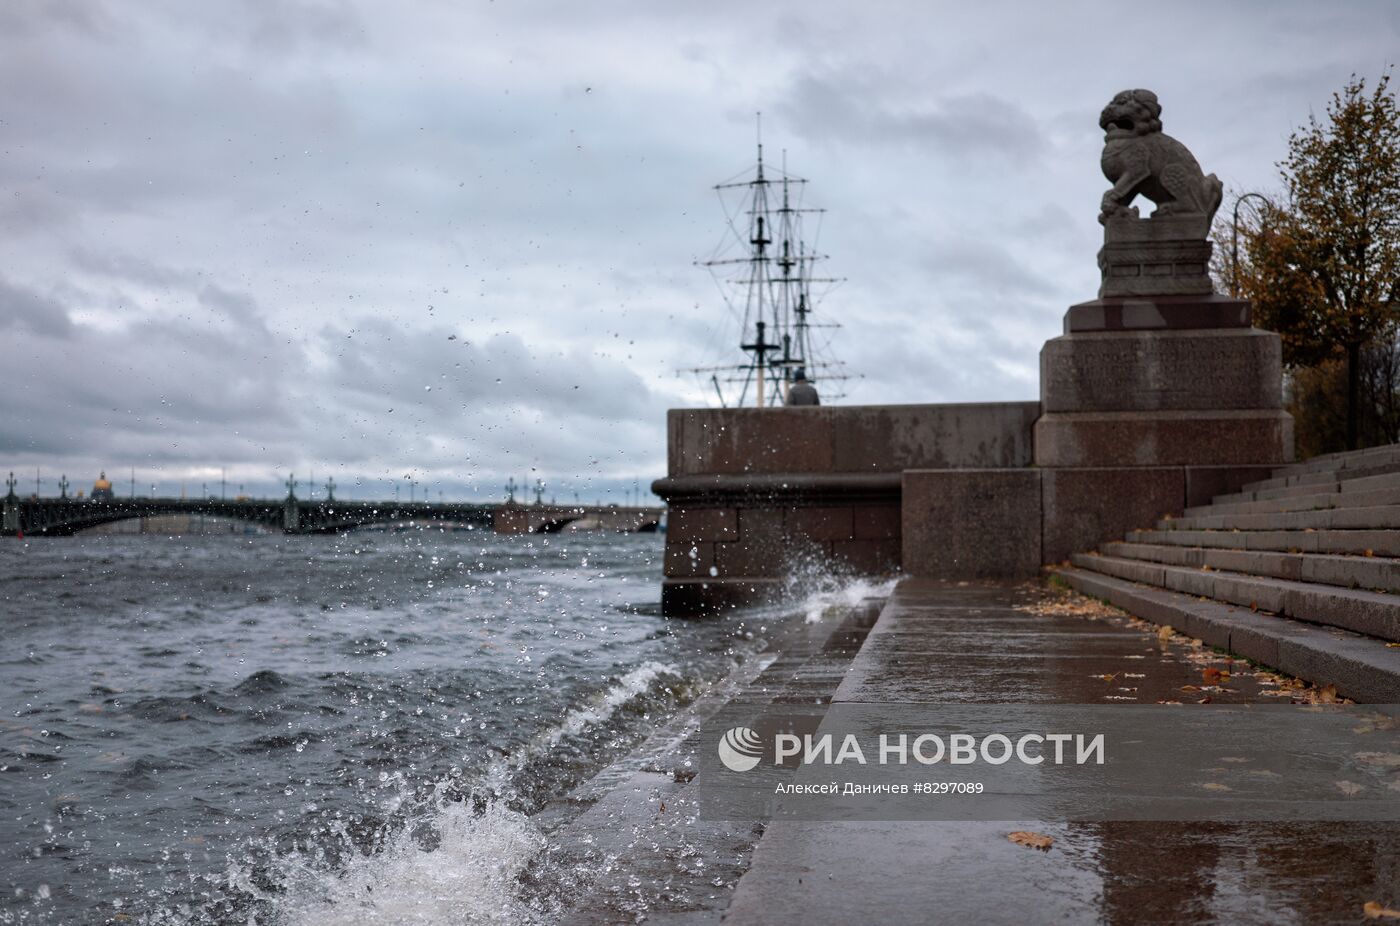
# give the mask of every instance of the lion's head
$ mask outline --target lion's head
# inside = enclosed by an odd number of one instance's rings
[[[1160,120],[1161,108],[1155,93],[1143,88],[1119,92],[1101,113],[1099,124],[1110,137],[1125,135],[1145,135],[1161,131],[1162,125]]]

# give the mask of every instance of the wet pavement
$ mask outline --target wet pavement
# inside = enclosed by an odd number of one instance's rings
[[[768,825],[723,917],[725,924],[904,923],[1354,923],[1364,919],[1364,904],[1400,908],[1400,827],[1392,823],[1273,823],[809,822],[778,820]],[[1148,704],[1329,702],[1335,692],[1312,689],[1068,592],[1040,587],[951,585],[905,580],[896,589],[835,692],[834,702],[892,705],[945,703]],[[1007,836],[1024,829],[1053,839],[1046,850],[1019,846]]]
[[[700,728],[722,710],[743,704],[759,710],[778,704],[828,704],[879,615],[883,601],[869,598],[852,606],[832,608],[820,621],[795,623],[766,657],[740,666],[733,675],[655,732],[638,749],[532,819],[547,833],[549,849],[539,863],[536,890],[544,907],[568,910],[555,920],[577,926],[642,922],[682,926],[719,923],[768,821],[762,818],[704,820],[694,793],[701,761]]]

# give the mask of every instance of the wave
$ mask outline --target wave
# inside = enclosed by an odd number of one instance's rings
[[[516,888],[519,877],[546,845],[544,838],[525,816],[497,799],[480,811],[468,803],[439,801],[432,815],[432,838],[407,828],[398,831],[376,854],[354,856],[340,871],[330,872],[292,863],[284,873],[286,891],[276,899],[276,922],[293,926],[368,926],[372,924],[414,924],[418,926],[455,926],[462,924],[533,924],[546,922],[549,910],[520,896]]]
[[[497,755],[483,771],[466,779],[459,770],[427,787],[415,787],[407,773],[388,773],[399,782],[399,793],[385,801],[392,819],[375,821],[369,834],[344,821],[333,822],[300,848],[229,862],[220,893],[238,898],[243,923],[285,926],[367,926],[380,923],[437,926],[486,923],[529,926],[550,921],[560,893],[531,891],[524,884],[544,868],[552,885],[572,881],[575,876],[549,855],[547,838],[519,807],[516,775],[554,752],[561,744],[605,725],[634,702],[663,687],[674,689],[683,679],[676,665],[650,661],[623,673],[509,755]],[[191,918],[160,918],[149,923],[188,923]]]
[[[649,691],[655,681],[665,675],[680,679],[679,670],[673,665],[650,661],[626,673],[611,686],[592,698],[583,706],[570,711],[561,722],[543,733],[534,740],[522,760],[532,757],[556,745],[566,737],[579,735],[588,728],[605,722],[631,700]]]

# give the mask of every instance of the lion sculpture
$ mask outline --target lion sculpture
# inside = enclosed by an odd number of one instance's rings
[[[1154,215],[1203,216],[1202,236],[1222,199],[1223,185],[1214,174],[1206,176],[1190,151],[1180,142],[1162,132],[1161,107],[1154,92],[1140,89],[1119,92],[1102,112],[1099,123],[1106,133],[1101,162],[1103,173],[1114,186],[1103,195],[1099,220],[1102,224],[1115,217],[1138,217],[1138,209],[1129,205],[1139,193],[1157,205]]]

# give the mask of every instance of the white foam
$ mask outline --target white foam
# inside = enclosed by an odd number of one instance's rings
[[[354,854],[349,862],[332,872],[314,857],[291,854],[280,858],[274,877],[284,890],[272,895],[257,888],[246,867],[231,864],[226,881],[236,892],[269,902],[275,912],[271,920],[248,919],[251,926],[266,922],[286,926],[368,926],[372,924],[410,924],[414,926],[442,926],[484,923],[526,926],[547,921],[548,912],[522,898],[517,877],[546,846],[545,838],[525,815],[508,807],[512,772],[561,742],[611,718],[620,707],[649,690],[659,677],[678,674],[674,665],[650,661],[628,672],[509,757],[495,760],[477,779],[476,795],[485,800],[485,811],[447,795],[460,791],[459,782],[438,783],[430,804],[412,814],[415,823],[401,828],[373,855]],[[409,783],[400,779],[403,800],[409,797]],[[403,802],[390,798],[386,808]],[[433,838],[424,843],[425,828]]]
[[[544,747],[553,746],[566,736],[577,735],[589,727],[606,721],[622,706],[637,696],[647,691],[658,677],[669,674],[678,676],[678,670],[674,665],[649,661],[623,675],[614,685],[592,699],[584,706],[571,711],[559,724],[543,735]]]
[[[330,873],[309,868],[290,873],[286,893],[276,900],[276,922],[294,926],[369,926],[373,924],[414,924],[420,926],[459,926],[463,924],[496,923],[524,926],[545,921],[545,912],[520,899],[516,879],[546,843],[527,817],[497,800],[480,813],[463,803],[441,803],[432,817],[432,828],[438,839],[435,847],[425,848],[408,828],[400,831],[380,851],[370,856],[357,856],[339,872]]]
[[[811,593],[800,606],[807,623],[816,623],[835,610],[843,611],[858,605],[866,598],[879,598],[888,597],[898,580],[894,578],[882,579],[864,577],[850,579],[835,587],[825,587]]]

